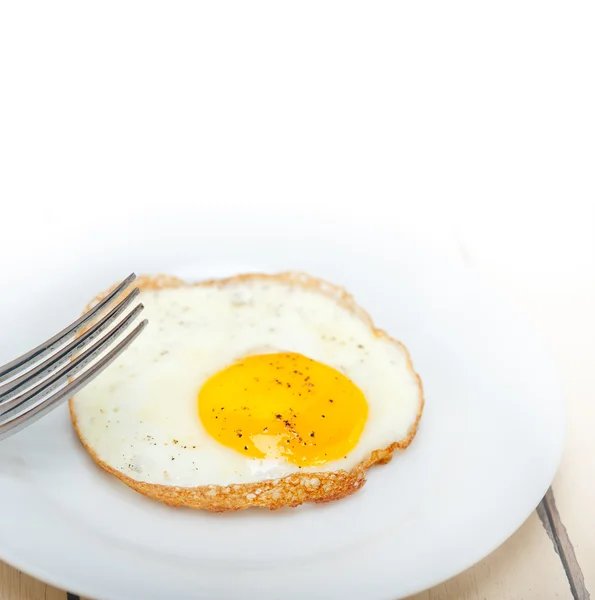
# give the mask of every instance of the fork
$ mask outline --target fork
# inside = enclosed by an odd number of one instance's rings
[[[90,324],[122,294],[135,279],[136,275],[132,273],[100,302],[70,325],[40,345],[0,368],[0,436],[0,440],[10,436],[47,414],[85,386],[119,356],[138,336],[148,323],[146,319],[139,323],[124,339],[114,346],[114,342],[132,323],[143,309],[143,305],[139,304],[117,323],[119,318],[139,294],[139,289],[135,288],[94,325],[80,335],[77,335]],[[113,346],[111,350],[91,367],[84,370],[92,361]],[[96,339],[114,323],[114,327],[93,344]],[[79,354],[90,345],[89,349]]]

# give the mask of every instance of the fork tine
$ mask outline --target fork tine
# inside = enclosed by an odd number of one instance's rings
[[[125,338],[120,342],[104,357],[100,360],[92,367],[83,373],[79,378],[75,379],[65,387],[42,402],[34,406],[27,411],[20,414],[15,418],[7,422],[0,425],[0,440],[15,433],[47,414],[57,407],[87,384],[91,380],[99,374],[133,342],[149,322],[145,319]]]
[[[84,368],[99,354],[108,348],[113,342],[129,325],[143,309],[144,305],[140,304],[132,311],[113,329],[94,345],[73,361],[69,365],[31,389],[25,392],[19,396],[0,405],[0,426],[9,419],[13,418],[14,414],[27,409],[38,402],[41,398],[55,390]]]
[[[84,349],[120,315],[140,293],[138,288],[136,288],[128,295],[95,325],[59,352],[50,356],[47,360],[15,379],[0,387],[0,406],[16,396],[24,389],[28,388],[56,370],[69,361],[71,357]]]
[[[24,369],[28,363],[40,360],[65,342],[69,338],[77,333],[86,325],[91,321],[115,298],[125,290],[136,277],[135,273],[132,273],[100,302],[93,308],[60,332],[35,348],[16,359],[0,367],[0,383],[13,376],[15,371]]]

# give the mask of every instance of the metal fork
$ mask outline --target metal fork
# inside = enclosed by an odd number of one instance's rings
[[[141,332],[148,323],[146,319],[91,367],[75,378],[92,361],[112,346],[114,342],[131,324],[143,309],[143,305],[139,304],[101,338],[83,353],[79,354],[113,324],[131,304],[139,293],[138,287],[134,289],[100,320],[81,335],[77,335],[106,309],[126,290],[136,277],[134,272],[99,303],[66,328],[45,342],[0,368],[0,399],[0,439],[10,436],[47,414],[85,386],[119,356]]]

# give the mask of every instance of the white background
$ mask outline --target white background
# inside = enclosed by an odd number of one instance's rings
[[[364,210],[375,219],[387,215],[377,207],[391,205],[393,219],[428,244],[450,244],[453,238],[462,249],[472,250],[476,260],[522,278],[530,274],[576,281],[595,269],[595,153],[593,8],[591,3],[516,2],[480,3],[260,3],[24,3],[5,3],[0,10],[0,195],[5,216],[4,233],[20,239],[26,226],[20,219],[41,217],[46,224],[59,224],[61,205],[80,212],[81,221],[112,218],[111,206],[122,212],[141,211],[144,203],[159,203],[172,212],[175,204],[228,200],[298,207],[311,212]]]

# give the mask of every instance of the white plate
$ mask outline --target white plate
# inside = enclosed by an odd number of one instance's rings
[[[97,468],[83,451],[73,433],[65,407],[0,445],[0,558],[52,584],[95,598],[114,600],[190,598],[343,598],[392,599],[413,593],[452,576],[484,557],[513,533],[536,506],[553,478],[562,451],[563,409],[560,388],[550,363],[525,322],[471,271],[454,260],[431,254],[398,235],[389,223],[371,225],[358,218],[291,215],[236,205],[232,213],[225,207],[173,214],[170,220],[146,210],[142,221],[103,219],[103,227],[75,233],[67,220],[55,226],[71,232],[67,242],[47,244],[51,232],[41,227],[28,232],[21,259],[4,260],[4,283],[19,293],[2,294],[0,302],[3,337],[0,359],[9,359],[73,319],[90,296],[130,272],[167,272],[190,278],[253,271],[303,270],[345,286],[381,327],[406,343],[425,386],[426,406],[419,433],[411,447],[387,465],[373,469],[363,490],[348,499],[327,505],[269,512],[251,510],[225,516],[168,508],[136,494]],[[48,309],[36,310],[42,298]]]

